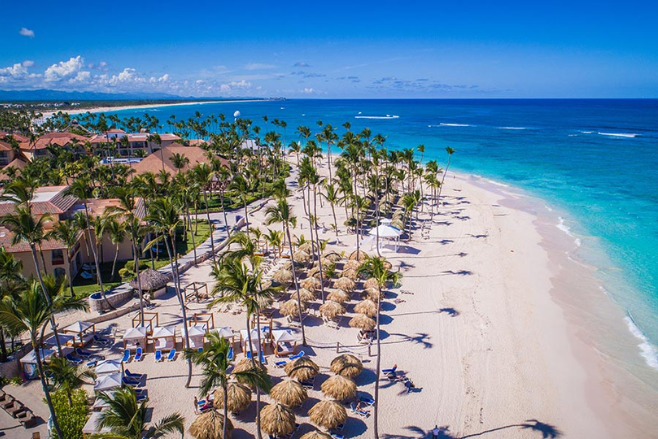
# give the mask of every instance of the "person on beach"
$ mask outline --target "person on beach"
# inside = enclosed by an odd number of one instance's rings
[[[195,395],[194,400],[194,410],[195,414],[198,414],[198,410],[199,406],[198,401],[198,399]]]
[[[432,438],[434,439],[438,439],[440,431],[437,424],[435,426],[432,431]]]

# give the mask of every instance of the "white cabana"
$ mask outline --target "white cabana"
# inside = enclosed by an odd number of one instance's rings
[[[247,351],[248,351],[249,333],[247,330],[240,330],[240,342],[243,353],[246,355]],[[252,353],[257,353],[259,350],[257,347],[258,345],[258,338],[259,334],[257,329],[255,328],[250,331],[251,335],[252,347],[251,349]],[[265,342],[270,340],[270,336],[269,327],[262,325],[260,333],[261,344],[264,344]],[[261,351],[262,351],[262,345],[260,350]]]
[[[108,426],[101,429],[99,427],[101,412],[92,412],[91,415],[82,429],[83,438],[87,438],[91,435],[99,433],[108,433],[112,431]]]
[[[215,328],[209,332],[216,332],[219,336],[220,337],[225,339],[231,342],[232,344],[234,341],[234,335],[233,331],[231,327],[223,327],[219,328]]]
[[[398,247],[399,239],[402,233],[401,230],[389,224],[381,224],[376,228],[369,230],[369,235],[375,237],[378,235],[380,239],[393,240],[395,241],[395,252],[397,252]]]
[[[273,340],[272,343],[274,352],[276,356],[282,356],[287,355],[294,354],[296,346],[297,341],[297,337],[288,330],[273,330],[272,333]]]
[[[204,346],[207,325],[203,325],[198,325],[188,327],[188,333],[190,345],[190,348],[197,349]]]
[[[124,349],[135,350],[138,346],[145,350],[147,342],[147,329],[143,327],[137,327],[133,328],[130,328],[125,331],[123,338]]]
[[[98,376],[102,375],[115,373],[122,372],[122,364],[120,360],[105,360],[98,363],[95,368],[95,372]]]
[[[73,344],[79,346],[83,346],[90,342],[93,338],[93,334],[95,333],[95,324],[83,321],[78,321],[66,327],[62,330],[63,333],[74,334],[78,338],[73,340]]]
[[[58,333],[57,338],[54,334],[43,342],[44,347],[57,347],[57,339],[59,339],[60,346],[64,347],[67,343],[72,342],[75,337],[69,334]]]
[[[98,377],[94,386],[94,391],[105,391],[121,387],[122,383],[122,375],[121,371],[116,373],[106,374]]]
[[[152,336],[150,337],[153,339],[156,350],[170,350],[175,348],[176,340],[176,328],[174,324],[169,326],[162,326],[154,327]]]
[[[24,373],[27,379],[34,379],[38,378],[38,374],[36,357],[34,349],[32,350],[22,358],[20,360]],[[50,349],[41,349],[39,352],[41,358],[43,362],[47,362],[55,353],[55,351]]]

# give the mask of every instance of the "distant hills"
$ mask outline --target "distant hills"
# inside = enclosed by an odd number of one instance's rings
[[[144,92],[126,93],[77,92],[43,89],[37,90],[0,90],[0,101],[86,101],[115,101],[138,100],[178,100],[182,101],[197,100],[213,100],[213,98],[200,98],[179,96],[163,93],[148,93]],[[223,99],[229,99],[225,97]]]

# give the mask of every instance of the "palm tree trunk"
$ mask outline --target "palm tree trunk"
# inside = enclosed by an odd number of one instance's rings
[[[8,355],[6,347],[5,335],[4,331],[1,327],[0,330],[0,362],[5,362],[8,356]]]
[[[302,337],[302,345],[307,346],[305,335],[305,331],[301,307],[301,299],[300,295],[299,286],[296,273],[294,260],[292,242],[290,232],[289,224],[286,223],[285,226],[286,231],[289,245],[291,264],[292,264],[291,270],[293,275],[293,279],[295,286],[297,298],[298,308],[298,315],[300,322]]]
[[[84,203],[85,213],[87,225],[87,234],[89,241],[90,247],[92,251],[96,268],[97,279],[100,290],[101,295],[111,310],[117,309],[110,303],[105,294],[100,269],[97,253],[95,247],[92,242],[90,227],[90,220],[88,208],[86,201]]]
[[[206,191],[205,190],[203,191],[204,197],[204,201],[206,208],[206,213],[210,234],[211,246],[213,262],[216,262],[216,258],[214,242],[213,233],[213,229],[210,217],[210,215]]]
[[[231,229],[228,224],[227,215],[224,204],[224,191],[220,189],[220,197],[221,207],[223,215],[228,238],[230,238],[231,234]]]
[[[339,239],[338,236],[338,228],[337,219],[335,211],[335,209],[333,201],[330,201],[330,203],[332,211],[333,218],[334,220],[335,232],[337,240]]]
[[[376,323],[377,329],[376,335],[377,339],[377,348],[376,371],[375,387],[374,400],[375,400],[373,413],[374,433],[375,439],[379,439],[378,432],[378,419],[379,397],[378,399],[379,391],[379,386],[381,362],[381,354],[380,331],[380,324],[381,302],[381,287],[378,286],[377,315]]]
[[[227,407],[228,403],[228,392],[226,380],[226,377],[224,377],[222,386],[223,388],[224,397],[223,416],[224,414],[223,430],[222,439],[226,439],[227,437],[227,425],[228,411]]]
[[[111,274],[112,278],[116,277],[115,276],[116,263],[118,255],[119,247],[118,242],[115,247],[115,255],[113,259],[113,262]]]
[[[324,281],[323,277],[322,256],[319,237],[318,233],[317,212],[317,203],[316,188],[314,184],[314,192],[313,196],[314,200],[315,232],[317,244],[318,252],[318,258],[319,270],[321,285],[321,289],[322,303],[326,302],[325,301]]]
[[[138,287],[138,291],[140,303],[140,324],[144,327],[144,311],[143,296],[143,292],[141,284],[141,280],[139,270],[139,255],[137,247],[136,239],[136,233],[133,237],[133,248],[134,266]],[[117,254],[118,252],[118,244],[117,246]],[[115,262],[116,260],[116,253],[115,255]]]
[[[195,233],[196,233],[193,229],[191,223],[191,219],[189,211],[189,206],[187,202],[187,200],[185,204],[186,213],[188,220],[190,223],[190,229],[189,227],[192,242],[194,258],[194,266],[196,267],[198,266],[197,261],[197,252],[195,242]]]
[[[49,305],[52,303],[51,299],[49,295],[45,286],[38,262],[35,245],[30,242],[30,246],[38,278],[44,297]],[[51,328],[55,336],[58,352],[58,356],[63,356],[61,344],[58,337],[57,328],[55,321],[54,315],[50,317]]]
[[[59,438],[64,438],[63,433],[59,425],[50,394],[46,381],[40,354],[39,349],[38,343],[35,336],[33,335],[31,340],[36,359],[38,372],[45,397],[50,413],[54,428]]]
[[[69,270],[69,286],[71,294],[71,297],[75,297],[75,293],[73,287],[73,277],[71,272],[70,274],[71,267],[71,263],[72,261],[69,255],[70,255],[70,251],[67,247],[67,258]]]

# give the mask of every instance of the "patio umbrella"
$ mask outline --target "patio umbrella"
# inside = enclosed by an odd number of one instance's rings
[[[251,402],[252,391],[246,386],[237,382],[229,382],[227,386],[228,391],[227,394],[227,407],[228,411],[235,413],[239,412],[247,408]],[[221,409],[224,407],[224,389],[220,386],[214,393],[214,407]]]
[[[277,271],[272,275],[272,280],[273,280],[279,284],[283,285],[287,285],[293,281],[293,275],[291,271],[286,269],[281,269]]]
[[[288,407],[295,407],[301,405],[308,397],[306,389],[297,381],[292,379],[287,379],[272,387],[269,395],[276,401]]]
[[[316,430],[314,431],[308,432],[303,435],[302,435],[300,439],[332,439],[332,436],[326,433],[319,431],[320,430]]]
[[[372,318],[377,315],[377,307],[376,303],[369,299],[365,299],[357,304],[354,309],[355,312],[360,313]]]
[[[341,255],[334,251],[330,251],[326,253],[325,253],[324,257],[334,263],[341,261],[343,259]]]
[[[305,264],[310,262],[311,261],[311,257],[309,253],[302,251],[298,251],[293,255],[296,263],[301,263]]]
[[[106,360],[99,362],[96,366],[94,370],[97,375],[101,375],[115,373],[122,371],[121,362],[120,360]]]
[[[350,254],[349,259],[352,260],[357,260],[362,261],[368,258],[369,257],[367,253],[362,250],[357,251],[355,250]]]
[[[234,337],[233,331],[231,327],[223,327],[219,328],[215,328],[209,332],[216,332],[220,338],[230,339]]]
[[[344,407],[338,402],[330,400],[324,400],[315,404],[308,412],[311,422],[321,427],[328,429],[332,429],[344,424],[347,419],[347,413]]]
[[[248,358],[242,358],[235,366],[232,372],[243,372],[251,370],[254,370],[254,368],[252,360]],[[258,361],[255,361],[255,368],[260,369],[266,372],[266,367]]]
[[[344,291],[340,290],[338,290],[331,292],[327,297],[327,299],[333,301],[341,303],[344,303],[350,300],[350,298],[349,294]]]
[[[190,425],[189,432],[191,435],[197,439],[224,439],[223,434],[224,418],[223,414],[216,410],[211,410],[198,416],[194,422]],[[227,438],[231,437],[234,428],[230,419],[227,419]]]
[[[364,288],[378,289],[379,285],[377,279],[373,278],[369,278],[363,283]]]
[[[280,310],[281,314],[287,316],[298,316],[299,310],[297,300],[294,298],[287,301],[281,305]],[[301,306],[303,312],[306,308],[306,306],[302,301]]]
[[[360,261],[354,260],[349,260],[344,264],[343,268],[344,270],[348,270],[348,269],[352,270],[356,270],[361,267],[362,263]]]
[[[307,277],[318,277],[319,279],[319,271],[320,273],[319,266],[318,266],[315,267],[310,269],[307,273]]]
[[[284,371],[290,378],[294,378],[302,382],[307,381],[315,377],[319,372],[319,366],[308,357],[301,357],[291,362],[288,362],[284,367]]]
[[[312,301],[316,299],[316,297],[315,293],[307,289],[301,287],[300,292],[300,297],[303,302],[307,302]],[[294,293],[292,297],[295,297]]]
[[[368,331],[370,331],[374,329],[376,325],[375,321],[369,317],[363,314],[359,314],[352,318],[349,322],[349,326],[352,327],[362,329]]]
[[[311,252],[312,254],[312,243],[310,242],[306,242],[298,246],[298,251],[302,251],[310,254]]]
[[[350,279],[351,280],[355,281],[358,277],[357,271],[354,269],[346,269],[341,273],[341,277]]]
[[[141,287],[143,291],[153,291],[158,290],[166,286],[172,279],[171,274],[166,274],[149,268],[140,272],[139,279],[141,283]],[[135,289],[140,288],[136,277],[130,282],[130,286]]]
[[[270,404],[262,408],[260,414],[262,431],[271,436],[284,436],[293,432],[296,427],[295,416],[292,411],[280,403]]]
[[[291,270],[292,268],[292,262],[288,260],[285,261],[280,264],[281,268],[282,269],[287,270]]]
[[[336,316],[344,314],[346,311],[345,307],[342,304],[332,300],[330,298],[326,302],[319,307],[319,310],[322,315],[330,319],[336,318]]]
[[[357,388],[354,381],[341,375],[332,376],[322,383],[321,389],[324,395],[339,401],[344,401],[354,399],[356,396]]]
[[[105,391],[121,387],[122,383],[122,373],[118,372],[104,375],[98,377],[94,386],[94,391]]]
[[[362,363],[356,356],[349,354],[343,354],[338,356],[333,359],[330,365],[330,369],[333,373],[351,378],[358,376],[363,369]]]
[[[342,290],[348,292],[352,292],[355,288],[355,282],[352,280],[346,277],[342,277],[340,278],[334,282],[334,287]]]
[[[315,291],[321,288],[321,284],[320,280],[314,277],[310,277],[301,281],[300,286],[309,290],[314,291]]]
[[[378,289],[368,288],[367,288],[364,292],[365,297],[375,302],[379,299],[379,300],[383,300],[385,297],[383,290],[380,294],[380,292]]]

